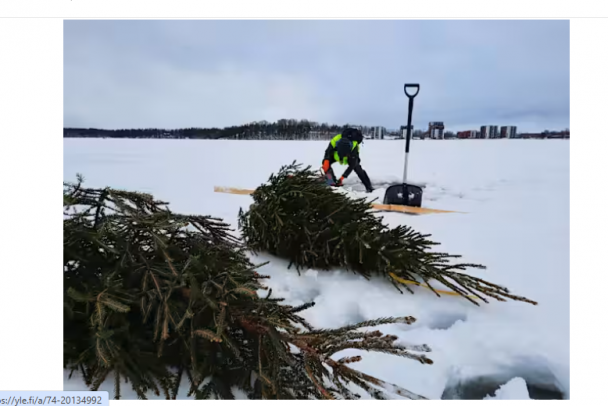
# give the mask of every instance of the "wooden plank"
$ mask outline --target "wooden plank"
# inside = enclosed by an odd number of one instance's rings
[[[377,210],[384,211],[398,212],[412,214],[428,214],[451,213],[462,213],[462,212],[434,209],[421,207],[417,207],[396,205],[388,205],[376,203],[371,203],[372,207]],[[214,186],[214,192],[224,193],[244,195],[248,195],[252,194],[255,190],[247,189],[243,189],[227,187]]]
[[[215,186],[214,189],[215,192],[226,193],[233,194],[248,195],[252,194],[255,190],[246,189],[242,189],[226,187]]]
[[[372,203],[372,208],[383,211],[390,211],[407,213],[416,214],[428,214],[451,213],[460,213],[460,212],[444,210],[436,209],[422,207],[418,207],[395,205],[389,205],[376,203]]]
[[[412,284],[414,285],[423,287],[432,291],[431,287],[427,284],[423,284],[418,282],[403,279],[399,277],[395,274],[391,272],[390,271],[389,276],[395,280],[403,284]],[[471,295],[460,295],[458,292],[435,289],[435,292],[442,294],[454,296],[463,296],[468,297],[474,299],[478,297]]]

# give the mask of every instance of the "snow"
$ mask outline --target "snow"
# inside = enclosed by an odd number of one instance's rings
[[[441,242],[438,250],[463,255],[463,261],[485,264],[489,269],[470,272],[489,281],[507,286],[512,292],[540,302],[538,306],[515,302],[492,302],[479,308],[458,297],[437,298],[428,290],[417,288],[414,295],[402,294],[382,280],[367,281],[351,273],[308,270],[299,277],[295,270],[287,270],[285,261],[263,255],[252,258],[256,263],[272,260],[258,272],[272,276],[267,282],[277,297],[286,297],[286,303],[297,305],[314,299],[317,305],[301,313],[316,327],[335,327],[372,318],[391,316],[414,316],[418,321],[412,325],[391,325],[380,328],[384,332],[397,335],[405,343],[430,345],[433,365],[423,365],[411,360],[382,354],[363,353],[363,361],[352,366],[431,399],[445,398],[450,389],[490,377],[503,387],[498,395],[522,398],[521,378],[529,384],[556,388],[569,399],[569,140],[463,140],[453,142],[432,141],[411,141],[408,173],[411,182],[424,186],[423,206],[467,213],[412,216],[396,213],[379,213],[389,225],[407,224]],[[64,139],[64,181],[75,180],[76,173],[82,173],[89,187],[109,186],[152,193],[161,200],[169,201],[175,212],[203,214],[221,217],[236,229],[238,209],[250,205],[251,197],[212,192],[215,185],[252,189],[264,182],[283,165],[296,161],[319,168],[326,142],[308,141],[237,141]],[[362,162],[377,190],[370,194],[381,201],[387,185],[399,182],[403,171],[404,141],[365,140],[361,150]],[[354,172],[346,183],[353,195],[367,196]],[[64,384],[66,388],[84,388],[74,378]],[[102,386],[113,393],[111,379]],[[125,386],[122,394],[135,398]],[[343,168],[334,165],[338,176]],[[495,393],[480,394],[480,399]]]
[[[518,377],[512,379],[496,391],[495,396],[488,395],[484,400],[528,400],[530,399],[527,387],[524,379]]]

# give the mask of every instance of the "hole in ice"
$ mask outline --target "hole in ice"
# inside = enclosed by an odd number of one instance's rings
[[[450,377],[442,394],[441,399],[481,400],[489,396],[495,396],[497,390],[513,379],[518,377],[524,380],[528,394],[531,399],[541,400],[566,399],[567,397],[559,381],[556,377],[546,365],[529,360],[527,363],[521,362],[496,373],[479,376],[472,376],[468,377],[454,376]]]

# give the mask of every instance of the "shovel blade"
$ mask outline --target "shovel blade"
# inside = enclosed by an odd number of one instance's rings
[[[422,196],[423,192],[420,186],[408,184],[400,184],[396,185],[393,185],[387,188],[385,194],[383,203],[387,205],[401,205],[415,207],[421,207],[422,201]]]

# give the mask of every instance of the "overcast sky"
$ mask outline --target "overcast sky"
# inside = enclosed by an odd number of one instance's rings
[[[429,121],[444,121],[447,130],[478,129],[481,124],[517,125],[522,132],[569,128],[569,21],[203,21],[65,21],[64,25],[64,123],[65,127],[144,128],[222,127],[255,121],[294,118],[339,124],[352,123],[396,128],[406,123],[407,99],[403,92],[404,82],[420,82],[420,92],[415,101],[413,120],[415,128],[427,127]]]

